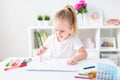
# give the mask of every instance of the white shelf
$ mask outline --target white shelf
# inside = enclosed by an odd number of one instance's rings
[[[103,27],[99,27],[102,29],[120,29],[120,26],[101,26]]]
[[[87,49],[85,50],[89,53],[88,55],[89,57],[98,58],[100,57],[100,53],[103,52],[101,53],[106,52],[115,52],[120,53],[120,26],[103,26],[105,25],[101,26],[97,25],[99,26],[92,26],[88,25],[90,26],[82,26],[78,27],[78,33],[81,40],[81,42],[83,38],[83,41],[87,40],[85,39],[89,37],[93,41],[95,46],[94,47],[94,48]],[[34,49],[35,51],[36,47],[35,49],[34,38],[34,31],[36,30],[40,31],[44,31],[48,33],[48,35],[51,35],[53,30],[53,26],[47,26],[49,27],[45,26],[41,27],[37,26],[33,26],[29,27],[29,44],[30,56],[34,54],[32,53]],[[100,41],[101,37],[115,37],[116,44],[116,48],[114,49],[101,49],[100,46]]]
[[[81,26],[77,28],[82,29],[120,29],[120,26],[96,26],[98,25],[94,26],[87,25],[85,26]]]
[[[100,51],[105,52],[116,52],[120,51],[120,49],[100,49]]]
[[[78,29],[98,29],[98,27],[96,26],[82,26],[78,27]]]
[[[41,26],[31,26],[28,28],[33,29],[52,29],[54,27],[52,26],[45,26],[39,27]]]
[[[96,26],[98,25],[94,26],[87,25],[85,26],[81,26],[77,28],[80,29],[120,29],[120,26]],[[34,29],[52,29],[54,27],[52,26],[41,26],[43,27],[37,26],[32,26],[29,28]]]
[[[95,52],[100,50],[98,49],[94,48],[96,49],[86,49],[87,52],[94,52],[95,50]]]

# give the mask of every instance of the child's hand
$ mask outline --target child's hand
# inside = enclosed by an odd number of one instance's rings
[[[78,60],[74,57],[69,59],[68,58],[67,64],[69,65],[73,65],[77,64]]]
[[[43,51],[40,49],[38,49],[36,54],[37,56],[43,54]]]
[[[46,48],[42,45],[40,48],[40,50],[39,48],[36,54],[39,55],[43,54],[46,50],[48,48]]]

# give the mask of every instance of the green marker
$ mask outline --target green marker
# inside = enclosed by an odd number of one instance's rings
[[[5,65],[7,68],[13,60],[12,60]]]
[[[85,74],[79,73],[79,75],[86,76],[88,75]]]
[[[4,66],[8,67],[10,63],[8,63]]]

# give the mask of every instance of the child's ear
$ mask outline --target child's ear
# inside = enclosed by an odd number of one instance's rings
[[[70,27],[70,32],[72,35],[73,31],[73,27]]]
[[[71,25],[70,27],[71,31],[73,29],[73,25]]]

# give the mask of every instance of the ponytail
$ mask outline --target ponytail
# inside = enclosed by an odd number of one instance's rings
[[[72,25],[72,29],[73,29],[72,33],[75,34],[77,34],[77,14],[74,7],[71,5],[66,5],[63,9],[57,12],[55,16],[55,20],[57,18],[63,20],[67,20],[70,25]]]

